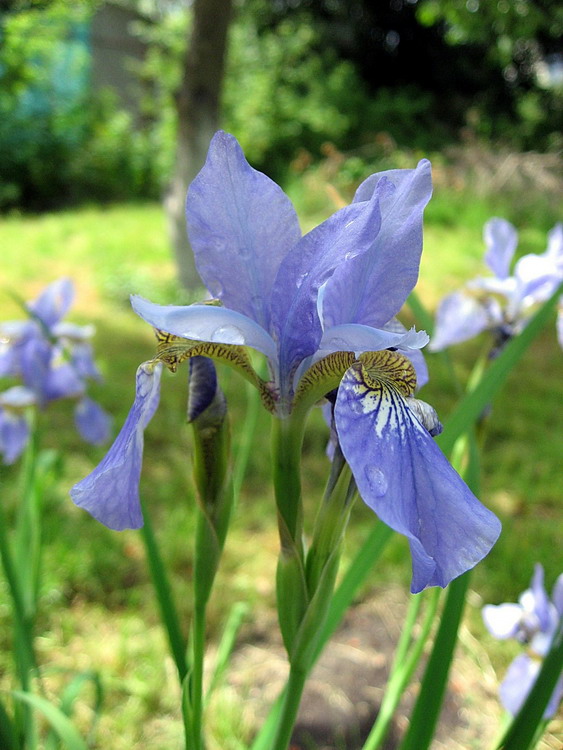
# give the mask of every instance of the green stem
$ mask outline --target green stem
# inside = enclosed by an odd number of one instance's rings
[[[306,671],[292,665],[290,671],[282,706],[277,726],[277,732],[270,750],[287,750],[296,720],[307,675]]]
[[[301,535],[302,527],[301,480],[300,476],[301,454],[304,430],[304,421],[300,416],[296,418],[291,416],[284,419],[274,419],[272,435],[273,479],[280,525],[280,530],[282,549],[289,543],[290,547],[294,544],[303,556]]]
[[[191,646],[192,654],[189,688],[192,718],[193,745],[191,750],[200,750],[204,747],[202,731],[203,697],[203,676],[205,645],[206,617],[206,608],[204,606],[195,608],[192,630]]]

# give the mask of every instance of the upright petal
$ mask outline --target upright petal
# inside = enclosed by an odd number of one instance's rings
[[[509,274],[509,268],[517,246],[518,238],[516,230],[512,224],[505,220],[500,218],[493,218],[486,223],[484,229],[484,238],[487,248],[485,256],[485,261],[494,274],[500,279],[505,279]]]
[[[317,310],[319,290],[335,271],[345,260],[368,250],[379,225],[379,205],[375,198],[369,202],[360,203],[345,207],[307,234],[286,257],[281,266],[272,292],[272,330],[279,343],[282,394],[289,383],[290,377],[300,362],[315,352],[321,339],[322,329]]]
[[[271,289],[282,259],[301,237],[297,216],[289,199],[277,185],[265,175],[251,168],[235,138],[225,132],[217,132],[211,143],[206,163],[189,188],[187,200],[187,214],[188,232],[194,252],[198,272],[210,293],[221,300],[225,306],[249,317],[268,330],[270,318],[269,308]]]
[[[414,594],[429,586],[446,586],[450,581],[471,568],[489,552],[500,532],[500,524],[497,518],[480,503],[447,460],[427,431],[416,418],[405,402],[405,396],[390,382],[391,374],[369,372],[369,385],[362,367],[355,365],[347,371],[339,388],[335,410],[336,425],[343,453],[351,468],[361,496],[385,523],[408,538],[412,554],[413,574],[411,590]]]
[[[418,278],[422,245],[423,211],[431,196],[432,190],[430,162],[422,160],[414,170],[395,170],[373,175],[359,188],[354,201],[377,198],[381,214],[381,225],[378,232],[374,226],[370,246],[367,251],[348,260],[337,268],[327,284],[324,293],[322,315],[323,325],[327,327],[347,323],[358,323],[380,328],[399,312],[407,297],[414,287]]]
[[[143,523],[139,494],[139,487],[144,439],[144,430],[150,421],[158,405],[160,393],[160,382],[162,367],[160,363],[146,362],[137,369],[135,400],[124,425],[106,456],[93,472],[73,487],[70,494],[76,505],[85,509],[95,518],[110,528],[117,530],[140,528]]]
[[[83,397],[77,404],[75,408],[75,423],[78,431],[84,440],[95,445],[102,445],[109,440],[111,427],[111,417],[104,411],[100,405],[88,397]]]
[[[42,322],[49,329],[61,320],[68,311],[73,302],[74,294],[74,287],[72,281],[67,278],[63,278],[51,283],[33,302],[28,303],[28,307]]]

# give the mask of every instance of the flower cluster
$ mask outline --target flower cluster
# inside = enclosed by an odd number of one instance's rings
[[[101,379],[94,362],[90,340],[93,334],[93,326],[78,326],[63,320],[73,301],[74,293],[72,282],[66,278],[51,283],[34,301],[25,304],[28,319],[0,322],[0,376],[21,381],[0,393],[0,450],[5,464],[13,463],[23,451],[30,435],[26,412],[31,407],[43,408],[52,401],[64,398],[76,399],[75,421],[78,431],[85,440],[94,444],[102,444],[109,439],[111,419],[98,404],[86,395],[87,381]]]
[[[423,159],[415,169],[393,170],[371,175],[359,187],[351,204],[302,237],[294,207],[278,185],[249,165],[235,137],[219,131],[212,140],[206,164],[189,189],[187,201],[188,232],[200,275],[212,299],[212,303],[164,307],[134,296],[133,309],[158,332],[157,356],[138,368],[136,398],[123,429],[102,463],[70,492],[75,502],[112,529],[136,528],[143,524],[138,495],[144,431],[158,404],[162,362],[174,371],[181,360],[200,355],[228,362],[259,388],[264,405],[279,419],[295,419],[325,395],[336,391],[333,409],[335,429],[343,453],[353,472],[361,497],[385,523],[409,539],[413,563],[412,591],[417,592],[428,586],[444,586],[485,557],[501,531],[497,518],[480,503],[454,470],[431,437],[439,432],[437,416],[430,406],[414,398],[415,389],[428,380],[421,348],[429,341],[426,332],[407,331],[395,318],[417,281],[422,247],[422,212],[431,195],[430,163]],[[264,383],[254,371],[245,347],[253,348],[267,357],[271,379]]]
[[[534,684],[540,670],[542,660],[548,652],[563,614],[563,573],[558,578],[554,587],[551,602],[544,588],[544,571],[542,565],[536,564],[530,587],[522,593],[518,603],[505,603],[498,605],[486,605],[482,612],[484,622],[491,635],[502,640],[513,638],[528,646],[528,652],[517,656],[512,662],[500,687],[500,697],[504,708],[513,715],[517,714]],[[544,718],[551,718],[555,713],[563,697],[563,675],[558,682],[545,711]]]
[[[495,276],[475,279],[467,284],[466,290],[452,293],[443,299],[437,310],[435,332],[429,346],[430,350],[439,351],[447,347],[467,340],[488,329],[495,335],[495,347],[496,351],[509,339],[520,332],[526,324],[533,307],[549,298],[563,281],[563,224],[556,225],[548,235],[548,245],[544,254],[526,254],[515,263],[511,275],[510,268],[516,249],[518,238],[516,230],[509,222],[500,218],[493,218],[484,227],[484,239],[487,249],[484,260]],[[563,297],[557,320],[557,331],[559,342],[563,348]]]

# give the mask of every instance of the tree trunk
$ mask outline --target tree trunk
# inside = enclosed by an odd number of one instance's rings
[[[200,284],[186,231],[185,214],[185,199],[188,186],[204,164],[210,140],[219,126],[220,97],[225,65],[228,26],[231,18],[232,0],[194,0],[191,38],[185,55],[183,77],[176,97],[178,124],[175,170],[164,201],[172,244],[174,249],[180,281],[187,289],[192,290]]]

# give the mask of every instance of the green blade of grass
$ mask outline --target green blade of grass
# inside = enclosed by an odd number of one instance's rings
[[[188,666],[186,652],[187,643],[182,634],[177,611],[173,598],[172,591],[168,577],[145,505],[142,503],[144,522],[141,533],[145,548],[150,571],[156,593],[162,620],[169,640],[170,650],[178,671],[181,684],[188,671]]]
[[[69,750],[88,750],[87,744],[80,735],[75,727],[66,715],[57,707],[44,698],[35,694],[19,691],[12,691],[11,693],[14,698],[19,701],[25,703],[42,713],[49,724],[57,734],[65,747]]]

